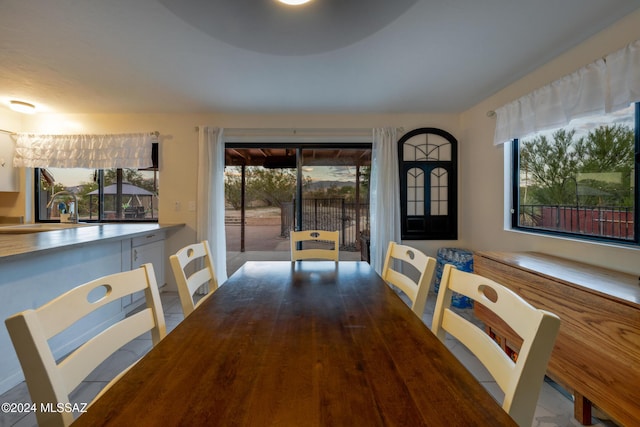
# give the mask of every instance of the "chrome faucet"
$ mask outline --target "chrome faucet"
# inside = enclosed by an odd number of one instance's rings
[[[68,222],[78,223],[78,207],[77,196],[73,193],[70,192],[66,190],[62,190],[52,195],[52,196],[49,202],[47,204],[45,208],[50,209],[56,197],[60,195],[69,195],[73,197],[74,201],[74,210],[73,214],[69,216],[70,221]]]

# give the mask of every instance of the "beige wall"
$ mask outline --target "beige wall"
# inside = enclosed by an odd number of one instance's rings
[[[411,242],[432,256],[439,246],[450,246],[497,250],[532,250],[543,251],[635,273],[640,260],[640,249],[591,244],[563,239],[536,236],[504,230],[504,209],[503,148],[492,145],[495,120],[487,117],[486,112],[502,105],[609,53],[640,37],[640,11],[628,16],[617,24],[461,114],[448,114],[282,115],[200,114],[162,115],[156,114],[132,115],[85,115],[81,114],[25,116],[21,119],[10,112],[0,111],[0,127],[18,131],[82,133],[109,133],[159,131],[161,135],[160,166],[160,221],[168,223],[185,223],[186,227],[171,237],[167,250],[172,252],[195,239],[195,212],[188,211],[189,201],[196,201],[197,125],[208,125],[229,128],[355,128],[395,126],[409,130],[419,127],[439,127],[451,133],[459,140],[460,170],[460,210],[459,241]],[[24,197],[0,195],[0,215],[27,210]],[[180,202],[181,210],[175,211],[175,201]]]
[[[0,192],[0,216],[24,216],[25,208],[25,193],[23,192],[18,193],[10,192]],[[0,112],[0,129],[12,132],[21,132],[23,115],[12,111],[7,108]],[[24,171],[20,171],[20,182],[24,187],[25,181]]]
[[[486,116],[487,111],[495,109],[608,54],[616,51],[632,41],[640,39],[640,10],[590,39],[475,106],[461,115],[461,131],[459,137],[463,145],[460,170],[461,191],[460,195],[464,205],[461,217],[461,229],[466,240],[474,250],[497,250],[540,251],[617,269],[640,275],[640,249],[601,244],[586,243],[574,240],[540,236],[504,230],[504,147],[492,146],[495,120]]]

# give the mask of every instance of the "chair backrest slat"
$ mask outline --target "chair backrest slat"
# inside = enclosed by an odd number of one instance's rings
[[[73,390],[97,367],[112,354],[126,344],[154,327],[152,309],[146,309],[124,319],[86,342],[60,363],[59,368],[69,390]]]
[[[128,295],[145,289],[147,281],[145,269],[137,269],[133,270],[117,273],[94,280],[70,290],[64,294],[44,305],[37,311],[46,337],[50,338],[71,326],[74,322],[101,307]],[[75,307],[70,311],[68,307]],[[62,300],[59,304],[58,299]]]

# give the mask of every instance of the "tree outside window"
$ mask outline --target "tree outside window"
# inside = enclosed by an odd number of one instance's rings
[[[607,117],[593,118],[572,123],[569,127],[521,139],[517,144],[516,154],[520,172],[514,175],[517,180],[517,208],[516,227],[520,227],[603,238],[635,241],[637,190],[635,186],[635,174],[636,130],[633,122],[634,110],[633,106]]]

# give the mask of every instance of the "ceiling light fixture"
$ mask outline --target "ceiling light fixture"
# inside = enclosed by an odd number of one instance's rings
[[[295,6],[304,4],[309,2],[312,0],[277,0],[280,2],[289,5],[293,5]]]
[[[11,100],[10,103],[9,107],[13,110],[17,112],[29,114],[34,114],[35,112],[35,105],[26,102],[14,100]]]

